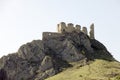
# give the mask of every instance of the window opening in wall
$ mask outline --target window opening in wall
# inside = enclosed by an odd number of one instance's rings
[[[47,34],[50,36],[51,34],[52,33]]]

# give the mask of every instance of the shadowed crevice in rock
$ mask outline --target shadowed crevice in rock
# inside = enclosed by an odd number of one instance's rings
[[[0,69],[0,80],[11,80],[9,79],[8,78],[6,71],[4,69]]]

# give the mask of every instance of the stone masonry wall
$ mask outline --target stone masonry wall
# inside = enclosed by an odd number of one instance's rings
[[[62,33],[67,32],[69,33],[74,32],[74,31],[80,33],[78,32],[82,32],[86,34],[87,36],[88,34],[88,32],[86,27],[82,27],[82,31],[81,28],[81,26],[80,25],[76,25],[74,28],[74,24],[70,23],[69,22],[66,26],[66,23],[62,22],[61,23],[57,25],[57,29],[58,33]],[[96,38],[94,36],[94,24],[91,24],[90,29],[89,35],[91,39],[92,39]]]
[[[42,36],[43,40],[46,39],[50,39],[51,38],[63,36],[64,35],[60,33],[50,32],[43,32]]]
[[[62,22],[59,24],[58,25],[57,29],[58,33],[70,32],[77,31],[75,32],[80,32],[81,26],[80,25],[76,25],[74,28],[74,24],[70,23],[67,24],[67,25],[63,22]]]

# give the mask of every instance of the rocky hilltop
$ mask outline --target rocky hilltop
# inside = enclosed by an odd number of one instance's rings
[[[8,56],[3,56],[0,60],[0,68],[2,71],[2,73],[0,72],[0,76],[3,72],[5,74],[6,72],[7,78],[9,80],[43,80],[51,76],[53,76],[61,72],[65,69],[69,67],[73,67],[74,66],[69,63],[74,62],[81,61],[80,65],[82,66],[86,65],[89,61],[93,61],[96,59],[100,59],[109,61],[113,61],[115,60],[111,54],[109,52],[104,45],[94,38],[94,34],[93,31],[95,30],[90,30],[93,32],[90,32],[91,36],[88,36],[87,31],[85,27],[84,26],[83,31],[78,29],[80,29],[80,26],[77,25],[77,30],[76,31],[75,28],[74,29],[71,23],[66,29],[65,24],[65,23],[61,22],[63,23],[59,24],[58,31],[57,33],[47,32],[43,32],[43,36],[42,40],[34,40],[21,46],[17,52],[12,54],[6,55]],[[92,26],[94,26],[93,23]],[[67,28],[69,28],[70,25],[70,29]],[[67,30],[68,29],[68,32]]]

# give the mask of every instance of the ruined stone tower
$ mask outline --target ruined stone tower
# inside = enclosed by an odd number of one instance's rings
[[[81,26],[80,25],[77,25],[75,26],[76,32],[81,32]]]
[[[82,31],[81,28],[81,26],[80,25],[76,25],[74,28],[74,24],[70,23],[69,22],[66,26],[66,23],[62,22],[61,23],[57,25],[57,29],[58,33],[62,33],[67,32],[69,33],[74,32],[79,32],[77,33],[81,32],[86,33],[84,34],[88,35],[88,32],[86,27],[82,27]],[[94,36],[94,24],[91,24],[90,27],[89,37],[92,39],[96,38]]]
[[[89,34],[91,39],[92,39],[96,38],[94,36],[94,24],[91,24],[90,26],[90,30]]]
[[[59,24],[58,25],[57,29],[59,33],[63,33],[66,29],[66,24],[63,22],[62,22]]]
[[[88,34],[87,28],[85,27],[83,27],[82,30],[83,33]]]
[[[81,27],[80,25],[76,25],[74,28],[74,24],[70,23],[67,24],[67,25],[63,22],[61,22],[61,23],[57,25],[57,29],[58,33],[60,33],[69,32],[69,33],[74,31],[78,32],[82,31],[81,30],[80,31]]]

